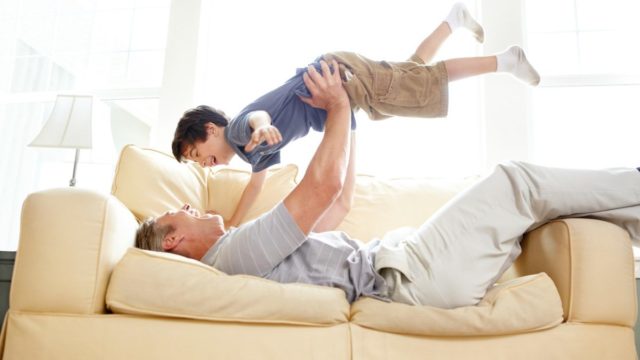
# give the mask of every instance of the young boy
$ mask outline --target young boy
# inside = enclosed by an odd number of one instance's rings
[[[373,61],[355,53],[337,52],[323,55],[308,67],[310,71],[319,70],[322,62],[337,61],[341,77],[352,107],[351,120],[352,130],[356,127],[353,111],[359,108],[365,111],[373,121],[393,116],[436,117],[446,116],[448,109],[448,82],[473,76],[494,72],[505,72],[532,86],[536,86],[540,80],[539,75],[527,60],[521,47],[514,46],[499,54],[491,56],[450,59],[427,66],[443,42],[457,29],[464,28],[470,31],[479,43],[484,41],[484,31],[463,4],[455,4],[447,17],[431,34],[422,41],[409,61],[399,62]],[[280,150],[290,142],[306,135],[311,128],[317,131],[323,131],[327,112],[309,105],[299,96],[310,97],[302,77],[306,76],[306,69],[298,69],[297,73],[282,86],[264,95],[246,107],[232,121],[221,111],[203,105],[186,111],[177,126],[172,146],[173,153],[177,160],[187,159],[199,162],[203,167],[229,163],[235,154],[252,165],[252,176],[242,195],[235,213],[227,222],[228,226],[237,226],[255,201],[263,186],[267,168],[280,162]]]

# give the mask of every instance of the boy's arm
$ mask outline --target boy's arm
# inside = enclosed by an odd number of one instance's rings
[[[351,138],[348,167],[342,191],[339,196],[327,211],[324,213],[322,217],[313,229],[313,231],[318,232],[329,231],[334,230],[340,224],[351,209],[353,201],[355,185],[355,154],[356,150],[355,137],[355,131],[351,131]]]
[[[250,152],[261,143],[265,141],[270,145],[272,145],[282,142],[282,136],[278,129],[271,124],[271,116],[265,111],[255,111],[249,114],[249,125],[252,130],[251,140],[245,145],[244,152]]]
[[[243,192],[235,211],[233,215],[226,224],[227,227],[237,227],[241,221],[246,215],[255,202],[262,189],[266,179],[267,169],[261,171],[252,173],[250,179]]]

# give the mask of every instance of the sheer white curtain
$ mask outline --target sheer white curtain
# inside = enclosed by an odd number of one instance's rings
[[[16,250],[19,231],[19,213],[24,197],[33,187],[34,181],[38,176],[38,158],[36,153],[29,150],[26,146],[30,140],[28,137],[40,130],[41,120],[45,105],[28,103],[29,104],[14,104],[10,105],[0,104],[0,150],[2,155],[0,159],[0,197],[0,227],[3,237],[0,241],[0,250]]]
[[[356,1],[329,0],[320,2],[279,0],[264,2],[245,0],[222,2],[210,0],[203,0],[200,57],[200,81],[196,94],[197,102],[220,108],[232,116],[244,106],[262,94],[281,84],[292,75],[297,67],[303,67],[324,52],[342,50],[358,52],[370,58],[390,61],[407,59],[415,50],[421,40],[443,21],[454,1],[418,2],[412,0],[382,1]],[[477,173],[481,167],[482,156],[480,130],[480,80],[465,80],[451,84],[449,117],[440,119],[417,119],[395,118],[379,122],[371,122],[364,113],[358,113],[358,171],[383,176],[427,175],[432,176],[457,176]],[[453,35],[444,45],[435,60],[457,57],[478,55],[480,48],[470,35],[461,31]],[[289,145],[282,153],[283,162],[294,162],[305,168],[320,138],[318,132],[312,134]],[[475,12],[476,1],[466,1],[469,8]]]
[[[0,162],[0,250],[15,250],[17,246],[21,204],[28,193],[46,188],[67,186],[72,171],[74,154],[73,149],[38,149],[25,146],[34,138],[49,115],[57,93],[77,93],[94,95],[94,135],[93,150],[81,152],[77,186],[109,193],[117,152],[111,134],[111,125],[115,123],[114,132],[129,142],[140,137],[130,135],[137,129],[148,126],[146,117],[157,112],[157,100],[148,98],[161,86],[165,43],[170,0],[86,0],[78,1],[14,0],[0,2],[0,149],[2,153]]]

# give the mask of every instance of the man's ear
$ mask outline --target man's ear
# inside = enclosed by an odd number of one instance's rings
[[[178,246],[184,239],[184,235],[179,234],[175,231],[172,232],[166,235],[162,242],[163,251],[170,252]]]

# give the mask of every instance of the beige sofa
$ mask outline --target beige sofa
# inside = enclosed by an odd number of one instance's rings
[[[554,221],[528,234],[523,243],[523,254],[502,281],[476,306],[448,310],[391,303],[364,298],[349,306],[340,290],[303,284],[281,284],[248,276],[228,276],[198,262],[176,256],[131,249],[138,220],[188,202],[202,209],[212,209],[229,216],[249,175],[243,171],[229,169],[205,170],[196,165],[179,164],[163,153],[131,146],[124,148],[116,172],[111,195],[70,188],[48,190],[32,194],[25,201],[22,212],[21,236],[13,277],[9,310],[2,330],[2,359],[425,359],[635,359],[634,331],[636,302],[632,252],[627,234],[618,226],[591,219],[569,219]],[[417,226],[452,196],[469,185],[469,181],[438,181],[427,179],[383,180],[359,175],[354,206],[340,228],[365,242],[399,226]],[[295,185],[297,169],[287,165],[270,173],[263,193],[245,221],[270,208]]]

